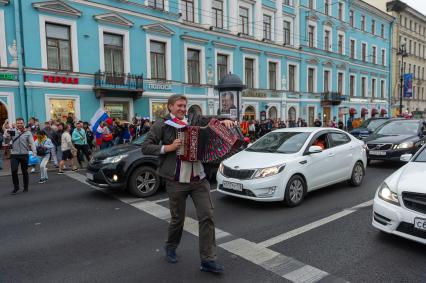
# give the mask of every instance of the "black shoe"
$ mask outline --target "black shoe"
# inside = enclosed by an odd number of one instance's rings
[[[37,182],[40,184],[42,184],[46,183],[46,179],[41,179]]]
[[[220,265],[214,261],[202,261],[201,263],[200,270],[206,272],[219,273],[223,273],[224,271],[224,267]]]
[[[166,256],[166,261],[170,263],[177,263],[178,261],[177,262],[177,257],[176,250],[172,248],[165,247],[164,250],[165,248]]]
[[[24,188],[23,192],[26,193],[28,192],[28,188]]]
[[[58,174],[65,174],[65,172],[63,171],[59,171]]]
[[[15,188],[11,193],[13,195],[17,194],[17,193],[19,190],[19,188]]]

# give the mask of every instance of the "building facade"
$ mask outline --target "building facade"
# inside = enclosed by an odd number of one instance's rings
[[[426,65],[426,16],[421,13],[414,8],[409,6],[403,2],[398,0],[394,1],[382,0],[366,0],[380,9],[387,12],[395,18],[395,23],[393,31],[392,66],[392,94],[391,98],[392,110],[392,115],[398,115],[399,111],[401,90],[401,86],[400,82],[401,74],[412,74],[412,94],[410,98],[403,95],[402,104],[403,113],[411,113],[418,117],[426,116],[426,95],[425,91],[426,85],[426,81],[424,72]],[[406,54],[403,60],[400,50],[403,43],[405,47]]]
[[[118,0],[16,1],[0,0],[0,104],[4,118],[37,116],[40,120],[63,119],[70,113],[83,120],[88,120],[99,107],[105,107],[113,117],[128,120],[136,115],[158,119],[167,112],[166,99],[175,92],[189,96],[189,111],[211,115],[217,113],[219,106],[219,97],[213,86],[226,74],[231,72],[240,76],[247,89],[242,93],[241,109],[244,119],[259,119],[269,118],[285,120],[303,118],[311,125],[316,117],[326,122],[334,117],[343,118],[345,113],[368,117],[377,113],[387,115],[391,77],[390,66],[392,17],[363,1],[277,0]]]

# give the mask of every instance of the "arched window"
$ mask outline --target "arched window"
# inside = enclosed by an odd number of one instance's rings
[[[245,109],[244,113],[243,120],[248,121],[257,119],[256,118],[256,111],[254,107],[252,106],[247,106]]]
[[[290,107],[288,111],[288,120],[296,121],[296,109],[294,107]]]
[[[1,127],[4,123],[7,118],[8,120],[8,112],[7,107],[0,99],[0,125]]]
[[[276,119],[278,118],[277,109],[275,106],[273,106],[269,108],[268,113],[269,119],[277,120]]]

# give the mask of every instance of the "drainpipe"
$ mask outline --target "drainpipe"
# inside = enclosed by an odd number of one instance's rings
[[[393,94],[392,91],[392,80],[393,70],[392,65],[393,51],[392,46],[394,38],[393,37],[393,31],[395,20],[395,16],[393,20],[390,24],[389,37],[389,51],[387,55],[388,55],[388,63],[387,65],[389,69],[388,89],[388,116],[391,117],[392,113],[391,111],[392,109],[391,103]]]
[[[21,0],[14,0],[13,3],[14,7],[15,27],[15,34],[17,47],[18,65],[18,69],[19,91],[19,95],[21,110],[21,116],[28,119],[28,111],[26,101],[26,92],[24,82],[24,70],[23,72],[24,61],[22,43],[22,29],[21,4]]]

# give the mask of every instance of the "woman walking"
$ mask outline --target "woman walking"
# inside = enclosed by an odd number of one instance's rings
[[[40,172],[41,176],[39,182],[37,183],[41,184],[46,183],[48,179],[47,168],[47,163],[49,162],[51,155],[51,151],[54,147],[54,146],[50,138],[48,138],[46,133],[44,130],[40,130],[37,134],[37,139],[35,143],[37,151],[37,156],[38,156],[42,159],[40,163]]]

